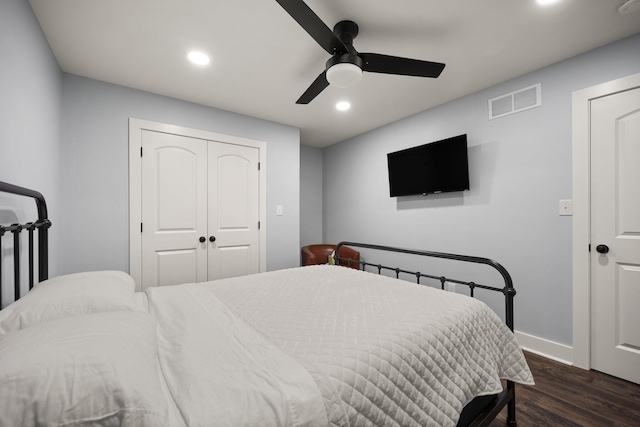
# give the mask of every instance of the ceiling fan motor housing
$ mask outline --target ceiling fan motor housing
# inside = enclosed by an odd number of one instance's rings
[[[354,65],[361,69],[363,65],[363,61],[357,54],[347,53],[339,54],[335,55],[329,59],[326,63],[326,70],[330,69],[333,65],[345,63]]]
[[[353,86],[359,82],[362,78],[362,72],[363,61],[359,56],[352,44],[354,39],[358,33],[358,27],[356,23],[352,21],[340,21],[334,27],[333,32],[343,43],[348,52],[341,52],[337,51],[326,63],[326,77],[328,82],[333,86],[344,88]]]
[[[359,30],[358,26],[354,21],[344,20],[337,23],[334,27],[333,32],[344,44],[348,46],[352,45],[354,39],[358,34]]]

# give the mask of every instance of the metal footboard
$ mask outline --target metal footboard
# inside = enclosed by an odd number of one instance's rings
[[[48,279],[48,230],[51,225],[48,216],[46,202],[42,194],[36,191],[28,189],[0,181],[0,192],[33,198],[37,206],[38,218],[36,221],[23,224],[16,223],[6,226],[0,225],[0,254],[2,251],[2,243],[5,236],[13,235],[13,259],[14,281],[14,300],[18,300],[20,296],[21,278],[21,238],[23,229],[27,231],[29,276],[28,280],[30,290],[34,285],[35,281],[34,274],[35,259],[34,248],[35,244],[34,239],[34,231],[37,230],[38,238],[38,252],[37,256],[38,268],[38,281],[42,281]],[[2,303],[2,280],[3,274],[2,267],[2,262],[0,262],[0,308]]]
[[[470,292],[470,296],[474,298],[474,289],[480,289],[501,292],[505,299],[505,322],[511,331],[514,332],[514,298],[516,294],[510,274],[503,266],[491,259],[471,256],[400,248],[370,244],[342,241],[335,247],[335,264],[339,266],[340,260],[350,265],[354,263],[359,263],[363,272],[368,267],[376,269],[379,275],[384,271],[394,272],[398,279],[401,273],[416,276],[416,283],[420,284],[420,278],[426,278],[439,280],[443,291],[447,282],[468,286]],[[339,250],[342,245],[354,248],[360,248],[414,255],[471,263],[486,265],[498,271],[504,281],[504,287],[498,287],[485,285],[471,281],[465,281],[443,276],[439,276],[382,265],[367,262],[362,260],[358,261],[338,257]],[[507,381],[507,387],[498,395],[493,403],[479,414],[468,426],[479,427],[488,426],[501,410],[508,404],[507,424],[516,426],[515,397],[515,384],[511,381]]]

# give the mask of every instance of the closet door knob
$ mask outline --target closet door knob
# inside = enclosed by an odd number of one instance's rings
[[[209,241],[213,243],[214,242],[216,241],[216,237],[214,236],[210,236],[209,239]]]
[[[604,254],[609,252],[609,247],[606,245],[601,244],[596,247],[596,251],[599,253]]]
[[[199,239],[200,242],[203,243],[207,240],[206,239],[204,236],[201,236]]]

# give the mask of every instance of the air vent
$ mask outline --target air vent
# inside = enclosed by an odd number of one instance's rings
[[[541,105],[541,84],[538,84],[525,88],[497,97],[488,100],[489,120],[494,119],[526,110],[537,107]]]

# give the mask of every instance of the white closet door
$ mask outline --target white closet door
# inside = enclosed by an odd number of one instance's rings
[[[144,130],[142,134],[142,283],[143,287],[207,281],[207,241],[200,243],[199,238],[207,235],[207,141],[203,140],[170,134]]]
[[[239,276],[259,272],[259,179],[259,152],[258,148],[217,142],[209,144],[209,201],[208,205],[209,241],[209,280]]]

